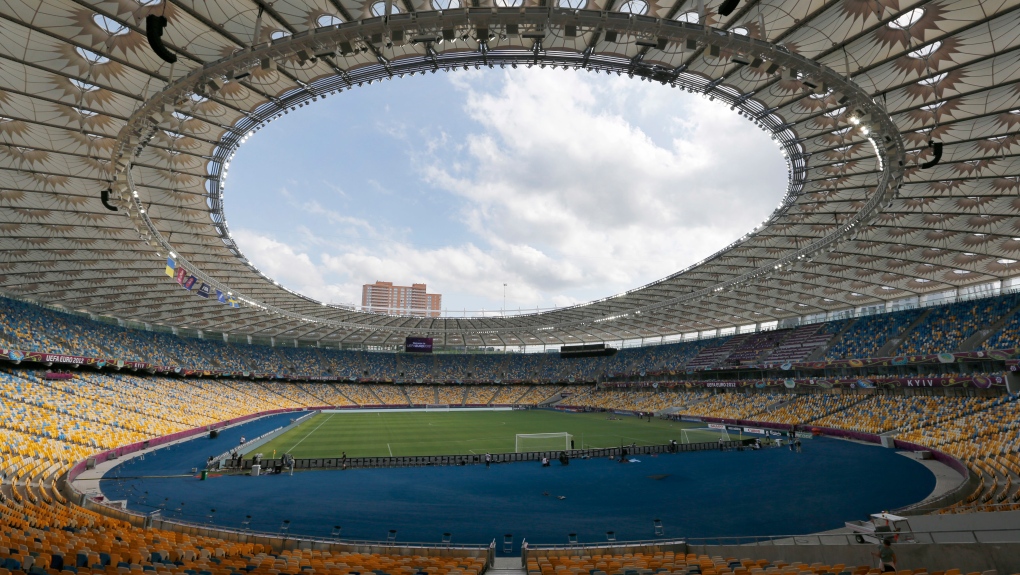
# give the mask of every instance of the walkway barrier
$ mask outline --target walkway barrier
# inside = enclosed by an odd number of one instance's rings
[[[1020,527],[1011,529],[960,529],[940,531],[903,531],[883,533],[877,535],[857,533],[825,533],[797,535],[742,536],[728,537],[691,538],[686,539],[688,546],[779,546],[874,545],[878,544],[878,537],[892,537],[896,546],[912,544],[989,543],[1020,543]]]
[[[687,554],[687,542],[683,539],[668,539],[664,539],[610,542],[587,543],[583,542],[570,544],[554,545],[532,545],[526,542],[522,544],[522,565],[526,566],[529,558],[546,557],[554,557],[582,555],[621,555],[637,553],[651,554],[659,552],[673,552],[679,554]]]
[[[492,454],[492,463],[537,462],[547,457],[554,464],[563,452],[571,459],[620,458],[625,450],[628,456],[719,450],[720,442],[702,442],[605,448]],[[298,470],[305,469],[376,468],[469,465],[484,464],[484,454],[463,455],[409,456],[381,457],[319,458],[294,459],[294,468]],[[224,469],[250,470],[255,460],[251,458],[237,461],[224,461]],[[259,461],[263,470],[284,467],[282,458],[263,458]],[[726,449],[742,449],[753,443],[754,439],[725,441],[722,445]]]

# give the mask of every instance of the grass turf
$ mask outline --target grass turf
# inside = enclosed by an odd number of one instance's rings
[[[254,450],[268,457],[290,452],[295,458],[316,458],[339,457],[343,451],[350,457],[447,455],[515,452],[516,434],[568,432],[572,435],[576,448],[595,448],[634,444],[643,445],[667,443],[671,438],[681,442],[709,442],[718,440],[719,432],[705,430],[702,424],[640,419],[636,417],[622,416],[615,420],[607,419],[607,414],[595,413],[574,414],[543,410],[470,412],[322,413]],[[531,443],[531,450],[562,449],[563,442],[557,448],[548,441]]]

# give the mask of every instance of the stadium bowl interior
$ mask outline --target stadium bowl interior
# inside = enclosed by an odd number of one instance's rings
[[[709,575],[868,575],[894,563],[900,575],[1020,574],[1020,469],[1018,412],[1020,328],[1017,141],[1020,11],[1008,0],[490,1],[226,0],[11,0],[0,3],[0,292],[0,575],[185,574],[476,575],[489,569],[501,575],[642,575],[662,572]],[[773,135],[788,160],[789,176],[785,200],[763,223],[715,254],[656,282],[585,304],[509,317],[394,316],[316,301],[265,277],[232,239],[223,206],[229,162],[245,138],[300,106],[385,78],[467,68],[535,65],[614,72],[712,98]],[[506,351],[609,344],[584,358]],[[411,337],[431,337],[438,355],[388,353]],[[896,559],[877,554],[875,530],[889,527]]]

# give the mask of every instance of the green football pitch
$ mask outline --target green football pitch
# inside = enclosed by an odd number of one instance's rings
[[[630,416],[613,416],[603,413],[567,413],[544,410],[522,411],[420,412],[356,412],[320,413],[250,452],[258,452],[269,458],[290,452],[296,458],[333,458],[344,452],[350,457],[449,455],[515,452],[516,434],[570,433],[576,448],[596,448],[635,445],[665,444],[672,440],[688,443],[719,441],[719,432],[704,429],[704,424],[674,422],[656,419],[648,420]],[[530,440],[525,451],[564,449],[565,439]]]

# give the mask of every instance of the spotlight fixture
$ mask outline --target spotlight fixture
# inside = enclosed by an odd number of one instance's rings
[[[150,47],[156,55],[166,62],[172,64],[177,61],[177,57],[174,53],[167,49],[162,40],[163,30],[168,24],[166,17],[153,14],[149,14],[146,18],[146,34]]]

